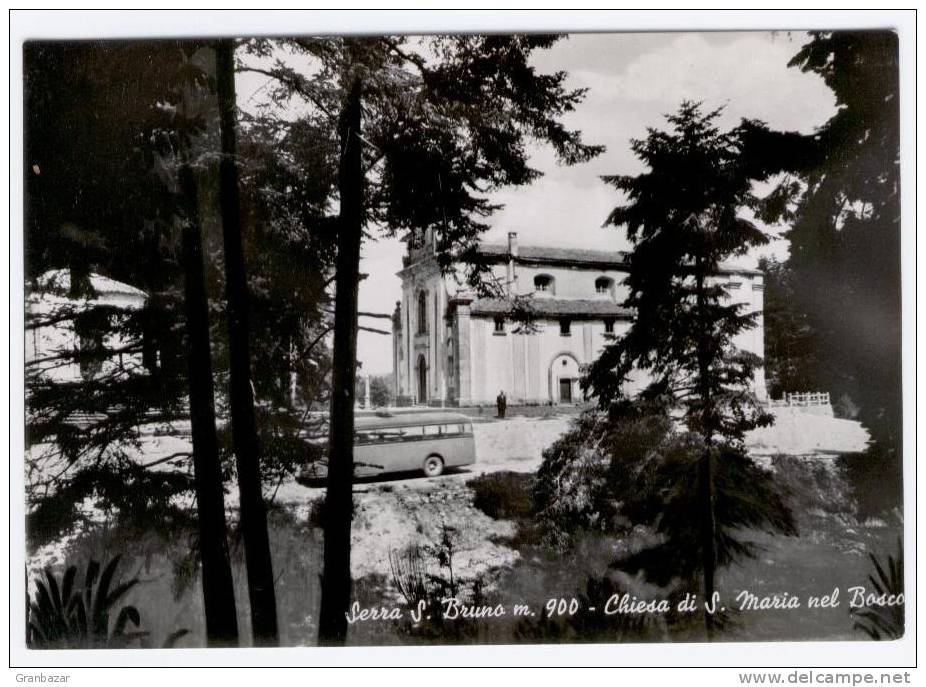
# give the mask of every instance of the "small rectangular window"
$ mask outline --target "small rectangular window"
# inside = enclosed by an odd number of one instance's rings
[[[441,429],[442,429],[440,425],[433,425],[429,426],[425,426],[423,429],[424,436],[430,436],[437,435],[441,434]]]
[[[571,321],[567,319],[561,319],[560,322],[560,332],[561,336],[571,336]]]
[[[405,440],[406,436],[409,432],[411,428],[383,428],[381,429],[371,430],[370,434],[374,436],[376,443],[401,442]]]
[[[604,326],[605,332],[610,334],[614,332],[614,320],[608,319],[604,321]]]
[[[504,318],[498,317],[494,319],[494,333],[505,333],[505,325]]]

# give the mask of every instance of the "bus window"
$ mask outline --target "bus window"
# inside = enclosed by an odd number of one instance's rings
[[[374,444],[396,442],[400,442],[406,440],[408,433],[407,428],[379,428],[355,432],[355,443],[362,444]]]
[[[430,436],[439,435],[442,433],[441,430],[442,429],[440,425],[428,425],[423,427],[423,432],[425,436]]]
[[[378,444],[379,443],[398,442],[404,441],[408,433],[407,428],[384,428],[376,430]]]

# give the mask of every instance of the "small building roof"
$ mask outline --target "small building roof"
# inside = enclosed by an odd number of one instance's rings
[[[26,295],[27,306],[31,312],[54,310],[63,307],[78,311],[92,307],[105,306],[129,310],[137,310],[143,307],[147,299],[147,293],[132,286],[95,273],[89,275],[90,286],[94,292],[92,296],[75,299],[70,297],[71,278],[70,269],[54,269],[45,272],[35,278],[34,284],[27,282]]]
[[[538,317],[569,317],[575,319],[600,319],[604,318],[629,319],[634,311],[612,301],[603,299],[569,299],[544,297],[528,299],[525,304],[525,309]],[[512,312],[512,301],[504,298],[483,298],[473,301],[470,314],[490,316],[506,315]]]
[[[145,292],[130,285],[112,279],[96,273],[90,273],[89,280],[91,287],[98,296],[122,296],[144,300],[148,297]],[[61,296],[67,296],[70,290],[71,282],[70,269],[54,269],[45,272],[37,278],[38,290]]]

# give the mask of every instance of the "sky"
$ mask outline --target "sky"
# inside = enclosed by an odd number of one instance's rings
[[[568,86],[589,88],[586,98],[564,121],[570,127],[582,131],[585,142],[606,145],[606,152],[589,163],[568,167],[558,165],[549,150],[533,145],[530,163],[545,175],[527,187],[501,189],[489,197],[505,207],[494,215],[484,241],[503,243],[509,231],[517,231],[520,244],[624,250],[629,246],[619,229],[601,227],[606,217],[620,199],[615,190],[601,182],[600,175],[640,173],[644,168],[630,150],[630,139],[645,137],[647,127],[663,128],[665,114],[675,111],[683,100],[698,100],[708,108],[726,107],[719,123],[724,129],[737,125],[741,118],[761,119],[775,129],[811,133],[835,112],[835,99],[819,77],[786,66],[807,38],[801,33],[739,32],[691,33],[573,34],[549,50],[536,53],[533,60],[539,71],[568,71]],[[400,297],[401,283],[397,275],[405,247],[396,239],[365,243],[360,270],[370,276],[360,284],[359,310],[391,313]],[[360,331],[358,342],[358,357],[364,374],[391,374],[391,337]],[[779,241],[769,250],[779,255],[786,254],[786,241]],[[247,97],[252,88],[239,88],[239,98]]]

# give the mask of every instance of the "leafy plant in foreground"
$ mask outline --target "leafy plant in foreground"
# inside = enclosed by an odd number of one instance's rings
[[[115,575],[121,556],[115,556],[102,570],[99,562],[91,560],[87,566],[82,587],[76,586],[77,566],[69,565],[60,581],[47,566],[43,572],[44,579],[36,580],[36,592],[31,600],[27,597],[26,643],[30,649],[79,649],[128,648],[137,641],[140,647],[149,633],[140,630],[141,621],[139,611],[132,605],[117,606],[120,601],[139,581],[137,577],[124,581],[118,581]],[[189,631],[184,629],[171,633],[162,648],[170,648]],[[115,622],[109,622],[116,612]]]
[[[863,631],[873,640],[890,640],[899,639],[903,636],[905,627],[904,604],[890,606],[875,606],[852,609],[851,614],[856,620],[854,628]],[[896,556],[887,555],[883,566],[874,554],[868,553],[875,571],[868,579],[877,595],[902,595],[904,591],[904,558],[902,541],[898,539]]]

